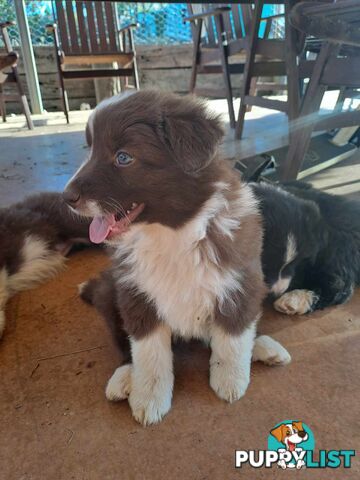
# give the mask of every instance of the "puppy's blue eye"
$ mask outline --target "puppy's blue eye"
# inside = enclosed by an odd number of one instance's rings
[[[132,163],[133,159],[129,154],[123,151],[119,151],[116,155],[116,164],[119,166],[126,166]]]

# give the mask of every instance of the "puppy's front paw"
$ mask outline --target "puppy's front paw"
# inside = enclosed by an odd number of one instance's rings
[[[144,426],[159,423],[162,419],[169,411],[171,407],[172,393],[172,385],[168,386],[157,384],[159,385],[154,384],[153,388],[138,388],[134,387],[129,396],[129,402],[134,418]]]
[[[284,294],[274,302],[274,308],[278,311],[285,314],[290,315],[296,315],[294,314],[302,315],[312,311],[314,304],[318,301],[318,296],[313,292],[309,290],[303,290],[297,289],[288,292]]]
[[[231,403],[241,398],[245,393],[249,384],[250,377],[240,369],[233,365],[228,365],[224,364],[219,361],[214,361],[210,366],[210,386],[219,397],[224,400]]]
[[[278,342],[270,337],[265,335],[261,335],[255,339],[252,360],[255,361],[260,361],[266,364],[271,366],[280,365],[284,365],[290,363],[291,357],[287,350]]]
[[[126,364],[116,369],[114,373],[108,382],[105,392],[106,398],[111,401],[118,401],[126,399],[130,395],[131,387],[131,382],[132,364]]]

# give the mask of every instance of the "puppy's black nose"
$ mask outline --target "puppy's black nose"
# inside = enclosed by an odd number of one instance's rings
[[[68,187],[63,193],[63,198],[67,204],[68,204],[72,207],[76,207],[79,202],[80,198],[80,193],[74,189]]]
[[[298,434],[300,438],[304,438],[306,436],[306,432],[304,430],[302,431],[298,431]]]

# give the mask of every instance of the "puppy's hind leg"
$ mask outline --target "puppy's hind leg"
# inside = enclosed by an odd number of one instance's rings
[[[260,361],[270,366],[283,365],[290,363],[291,357],[287,350],[278,342],[270,337],[266,335],[261,335],[255,339],[253,352],[252,361]]]
[[[5,329],[5,325],[6,321],[5,316],[5,306],[7,301],[9,297],[9,292],[7,286],[7,281],[8,275],[5,268],[4,268],[0,270],[0,338],[1,338]]]
[[[123,327],[123,321],[116,302],[116,285],[110,270],[101,273],[99,277],[91,279],[83,283],[78,286],[79,294],[83,301],[95,307],[104,319],[108,325],[112,334],[113,339],[121,355],[121,363],[127,363],[131,361],[131,356],[129,338]]]

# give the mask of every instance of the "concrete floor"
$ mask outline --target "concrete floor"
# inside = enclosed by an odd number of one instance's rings
[[[234,467],[234,449],[266,449],[269,431],[276,423],[289,418],[304,421],[314,432],[317,449],[360,449],[359,406],[360,379],[358,374],[360,326],[360,292],[348,304],[299,318],[291,318],[276,313],[269,307],[265,311],[259,330],[269,333],[289,350],[293,359],[288,367],[269,368],[259,364],[253,366],[251,385],[245,397],[231,406],[217,399],[208,385],[209,350],[195,342],[175,348],[175,369],[176,377],[173,408],[162,424],[144,429],[132,419],[127,402],[112,404],[105,399],[104,388],[107,380],[120,362],[103,321],[92,308],[82,303],[77,294],[77,284],[96,274],[108,264],[104,252],[90,250],[71,255],[66,270],[52,281],[12,299],[7,310],[8,326],[0,346],[0,423],[0,480],[153,480],[194,479],[212,480],[245,478],[258,479],[266,478],[279,479],[278,468],[236,471]],[[19,128],[17,121],[10,119],[9,127],[0,127],[0,206],[6,205],[33,191],[61,189],[85,156],[83,131],[86,112],[73,112],[71,126],[65,126],[61,115],[48,115],[46,124],[32,132]],[[227,135],[224,149],[232,149],[246,157],[264,148],[264,142],[272,148],[278,146],[286,136],[285,119],[278,113],[276,126],[283,124],[282,134],[272,135],[270,127],[275,118],[256,119],[259,112],[253,111],[253,122],[247,122],[244,141],[236,143]],[[311,178],[314,184],[331,192],[359,196],[360,176],[359,154],[338,165]],[[299,478],[334,479],[359,479],[360,464],[356,458],[351,469],[302,471]],[[262,134],[268,128],[268,136]]]

